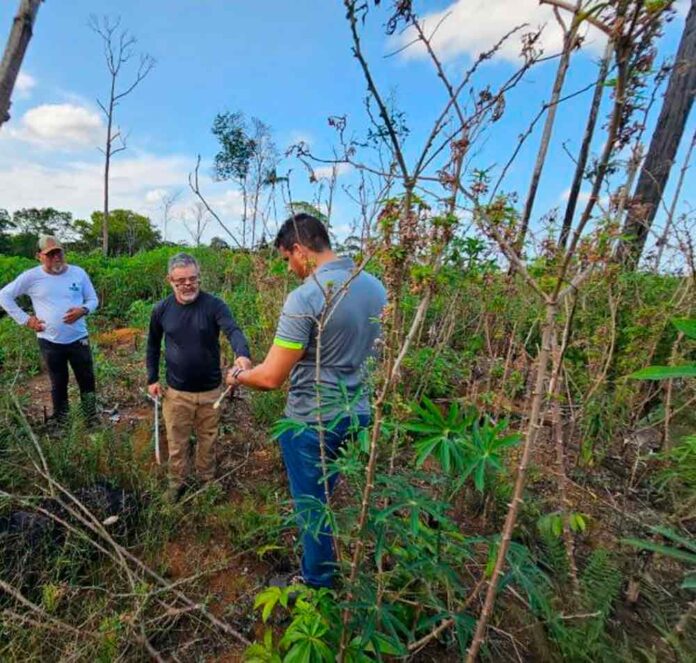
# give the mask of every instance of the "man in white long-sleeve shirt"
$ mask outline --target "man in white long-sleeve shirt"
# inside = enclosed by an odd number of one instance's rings
[[[84,415],[92,419],[96,414],[95,383],[94,370],[85,317],[97,308],[98,300],[95,290],[86,272],[80,267],[66,263],[63,247],[54,236],[44,235],[39,238],[37,256],[41,265],[23,272],[13,281],[0,290],[0,306],[19,324],[28,327],[36,332],[41,352],[49,373],[53,406],[53,418],[59,420],[64,419],[68,411],[68,365],[71,366],[80,390]],[[28,295],[33,305],[34,315],[28,314],[17,305],[16,300],[23,295]]]

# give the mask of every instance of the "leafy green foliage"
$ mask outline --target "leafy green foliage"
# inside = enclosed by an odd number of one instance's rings
[[[109,250],[111,255],[127,255],[131,256],[137,252],[152,249],[159,245],[161,238],[159,231],[153,226],[149,218],[129,210],[115,209],[109,213],[108,229],[109,241]],[[79,220],[75,222],[74,226],[79,235],[78,244],[88,250],[97,248],[102,240],[103,212],[96,211],[92,213],[90,221]]]
[[[692,378],[696,377],[696,363],[686,364],[671,366],[650,366],[632,373],[628,376],[635,379],[652,380],[656,380],[686,378]],[[692,339],[696,338],[696,319],[691,319],[683,318],[671,320],[673,325],[688,338]]]
[[[37,250],[37,242],[40,234],[49,234],[57,236],[62,242],[72,239],[74,230],[71,213],[57,210],[50,208],[26,208],[15,211],[11,218],[5,209],[0,209],[0,253],[28,258],[34,258]],[[0,284],[5,283],[1,279]]]
[[[535,355],[540,338],[538,305],[521,284],[486,264],[486,248],[472,244],[451,257],[445,276],[450,287],[438,288],[421,337],[405,360],[407,384],[386,405],[386,420],[381,431],[375,491],[361,536],[367,553],[354,584],[329,597],[331,605],[318,605],[316,594],[303,599],[309,606],[303,614],[277,600],[267,617],[268,631],[247,652],[247,660],[280,662],[292,651],[297,660],[326,657],[326,647],[335,655],[341,610],[349,609],[349,661],[406,656],[406,646],[431,632],[444,619],[454,619],[454,628],[440,635],[440,644],[451,658],[467,649],[476,617],[475,607],[464,608],[478,574],[490,575],[499,540],[500,512],[487,506],[507,503],[506,456],[517,442],[502,422],[462,405],[462,393],[493,404],[498,412],[507,407],[502,394],[515,401],[529,386],[528,354]],[[163,506],[159,498],[161,487],[154,472],[144,477],[127,431],[86,431],[77,417],[46,453],[55,475],[75,488],[105,474],[149,499],[133,533],[133,548],[159,564],[165,541],[179,530],[191,531],[198,542],[221,538],[225,549],[248,551],[258,565],[273,564],[291,545],[280,529],[296,528],[280,481],[253,481],[253,485],[235,485],[235,502],[220,501],[218,492],[208,491],[187,502],[184,508]],[[606,446],[633,425],[647,390],[643,384],[621,378],[645,364],[645,348],[654,348],[654,363],[668,364],[676,336],[690,327],[663,321],[685,313],[669,308],[679,280],[640,273],[616,276],[612,292],[617,301],[637,302],[629,311],[617,310],[615,351],[605,379],[587,402],[582,399],[606,365],[612,311],[606,306],[607,279],[592,279],[580,295],[567,360],[569,402],[583,403],[577,413],[588,464],[598,461]],[[584,530],[588,517],[580,512],[546,514],[534,501],[535,484],[525,495],[533,527],[516,529],[502,580],[532,608],[535,626],[547,633],[553,659],[577,661],[618,660],[619,642],[609,620],[621,577],[617,558],[578,549],[581,591],[577,602],[571,590],[566,553],[558,533],[565,519],[576,534]],[[225,298],[248,337],[258,360],[269,345],[288,281],[282,262],[263,253],[203,249],[192,251],[201,260],[204,288]],[[164,247],[147,252],[105,259],[99,255],[68,252],[68,260],[88,269],[103,303],[89,323],[100,330],[118,325],[146,327],[153,302],[171,292],[165,281],[167,259],[178,247]],[[329,473],[342,473],[341,491],[332,510],[316,502],[300,506],[319,511],[321,522],[334,523],[343,551],[341,569],[345,580],[348,554],[354,542],[371,431],[362,429],[329,464]],[[659,456],[660,506],[668,500],[688,514],[696,444],[687,440]],[[70,623],[82,623],[81,605],[63,598],[66,577],[75,580],[75,559],[85,551],[73,542],[37,586],[31,598]],[[38,370],[38,352],[30,332],[0,318],[0,355],[3,381],[21,364],[23,372]],[[95,629],[104,618],[104,656],[127,657],[134,647],[121,636],[130,626],[117,620],[132,609],[112,596],[103,599]],[[14,469],[32,452],[25,437],[20,447],[14,430],[0,436],[0,484],[19,493],[31,477]],[[252,393],[251,406],[259,430],[278,418],[285,396],[279,392]],[[116,357],[105,348],[95,350],[101,384],[128,384]],[[0,272],[7,282],[36,261],[0,256]],[[326,406],[349,407],[353,396],[341,390],[327,395]],[[512,592],[502,591],[497,616],[505,629]],[[412,318],[419,299],[409,292],[402,300],[405,322]],[[13,652],[21,651],[30,630],[13,629]],[[673,387],[678,403],[692,383],[679,380]],[[692,552],[674,541],[652,542],[681,553]],[[297,429],[297,424],[285,421],[274,432]],[[94,586],[112,588],[96,571]],[[686,408],[677,422],[680,428],[692,414]],[[534,272],[541,275],[550,267],[540,260]],[[586,478],[581,466],[573,479],[582,484]],[[267,460],[280,464],[276,445]],[[687,339],[681,347],[687,357],[693,346]],[[545,492],[552,480],[541,471]],[[692,587],[693,576],[685,575],[684,588]],[[676,620],[671,612],[665,628],[672,628]],[[672,601],[677,618],[683,604]],[[661,412],[655,407],[650,421],[658,420]],[[419,399],[411,410],[403,401]],[[44,653],[37,644],[24,649]],[[225,423],[237,436],[236,424]],[[516,417],[519,401],[509,411]],[[532,644],[528,656],[538,655]]]
[[[213,122],[212,132],[220,144],[220,149],[214,158],[214,173],[216,178],[222,181],[231,179],[244,180],[249,170],[249,165],[256,148],[255,141],[249,136],[244,116],[242,112],[224,112],[216,115]]]
[[[676,329],[683,333],[687,338],[691,339],[696,340],[696,319],[682,318],[677,318],[672,320],[672,323]]]
[[[671,545],[663,544],[648,540],[632,538],[622,539],[623,543],[645,550],[651,551],[686,563],[688,568],[681,588],[696,590],[696,538],[683,536],[672,529],[660,526],[654,526],[650,528],[656,535],[664,537]]]
[[[650,366],[635,372],[628,376],[635,379],[650,380],[659,380],[685,378],[691,378],[696,377],[696,364],[692,365],[687,364],[676,366]]]
[[[448,474],[453,473],[458,474],[463,470],[465,463],[465,439],[472,427],[476,414],[470,410],[461,409],[458,403],[453,403],[444,416],[439,409],[429,398],[423,397],[422,405],[414,404],[411,409],[417,418],[405,423],[405,429],[418,437],[415,445],[417,466],[421,467],[428,457],[432,456],[437,459],[444,472]]]
[[[326,589],[314,590],[301,585],[292,585],[284,588],[269,587],[261,591],[255,599],[254,608],[259,610],[264,623],[268,622],[274,612],[280,609],[289,614],[291,621],[278,641],[274,644],[272,631],[267,629],[262,643],[255,643],[245,650],[245,660],[250,663],[283,661],[283,663],[333,663],[341,635],[341,621],[339,607],[332,592]],[[348,644],[346,660],[353,663],[381,660],[383,655],[404,655],[404,649],[383,634],[375,633],[371,636],[356,637]]]
[[[433,456],[438,462],[445,474],[456,477],[455,491],[459,489],[471,475],[476,490],[483,492],[486,482],[486,477],[502,471],[502,454],[504,450],[519,443],[521,436],[517,433],[502,435],[509,425],[504,420],[496,424],[486,417],[481,424],[476,411],[469,409],[462,410],[457,402],[450,405],[447,413],[443,415],[437,406],[425,396],[421,405],[416,404],[411,408],[417,418],[406,423],[404,428],[417,436],[415,446],[417,467],[422,466],[429,457]]]
[[[148,328],[152,312],[153,305],[151,303],[141,300],[135,300],[129,307],[126,316],[126,320],[129,327],[133,327],[144,330]]]
[[[434,348],[424,347],[415,349],[408,354],[404,360],[404,368],[408,370],[411,376],[408,383],[420,385],[421,393],[431,398],[441,398],[449,395],[468,373],[462,365],[462,359],[460,354],[449,348],[439,351]]]
[[[607,622],[621,587],[622,575],[608,552],[597,548],[590,556],[579,578],[579,596],[570,604],[567,586],[554,586],[550,578],[543,576],[525,551],[517,552],[520,560],[512,569],[514,579],[526,589],[531,605],[544,622],[551,640],[559,650],[561,660],[580,661],[613,660],[615,649],[607,632]],[[568,609],[575,609],[584,616],[577,619],[563,619]],[[562,580],[568,581],[565,573]]]
[[[580,533],[585,531],[587,526],[585,515],[575,512],[564,514],[560,512],[554,512],[545,515],[539,519],[537,526],[541,534],[547,537],[553,537],[557,538],[561,537],[563,530],[563,520],[567,519],[569,529],[575,533]]]
[[[0,319],[0,384],[8,383],[16,379],[18,374],[27,375],[36,375],[40,368],[40,356],[39,347],[34,334],[27,328],[18,326],[9,316],[5,316]]]
[[[660,459],[666,462],[666,467],[658,474],[657,483],[662,486],[668,484],[680,494],[685,500],[693,502],[696,491],[696,435],[691,435],[686,437],[678,444],[671,449],[660,454]]]

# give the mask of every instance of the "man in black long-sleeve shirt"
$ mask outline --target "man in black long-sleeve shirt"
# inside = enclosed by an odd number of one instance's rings
[[[236,356],[235,365],[245,369],[251,366],[248,344],[227,306],[221,299],[200,290],[200,274],[197,260],[188,254],[180,253],[169,259],[168,279],[174,293],[154,306],[151,318],[147,348],[148,391],[153,398],[162,397],[163,391],[159,382],[159,367],[162,337],[165,341],[165,362],[168,387],[164,396],[163,411],[168,440],[170,487],[166,497],[171,501],[178,499],[184,490],[189,471],[189,436],[195,430],[197,444],[196,455],[196,469],[199,480],[205,483],[214,479],[215,465],[214,445],[217,435],[220,411],[212,407],[220,394],[221,375],[219,335],[221,331],[227,336]]]

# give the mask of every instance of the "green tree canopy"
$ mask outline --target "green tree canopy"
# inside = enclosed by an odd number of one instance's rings
[[[51,207],[46,208],[26,208],[15,211],[11,222],[20,234],[29,234],[37,237],[42,234],[49,234],[57,236],[60,240],[67,241],[72,237],[74,231],[72,213],[61,211]]]
[[[160,233],[152,224],[149,218],[129,210],[117,209],[110,212],[108,228],[109,232],[109,255],[132,255],[138,251],[151,249],[157,246],[161,241]],[[103,219],[103,212],[97,211],[92,213],[90,221],[79,220],[75,222],[75,228],[79,235],[79,244],[86,249],[98,248],[101,244]]]
[[[223,239],[216,236],[211,239],[210,244],[210,248],[218,250],[229,249],[230,247],[228,243]]]
[[[10,214],[4,209],[0,209],[0,254],[6,254],[10,253],[11,243],[11,238],[8,232],[10,230],[14,227]]]
[[[53,234],[63,241],[69,241],[74,235],[72,213],[49,208],[26,208],[15,211],[11,216],[5,209],[0,210],[0,253],[30,257],[35,255],[39,234]]]
[[[238,181],[244,181],[249,171],[250,163],[256,148],[256,142],[249,136],[244,116],[241,112],[224,112],[216,115],[213,123],[212,132],[219,142],[220,149],[214,158],[214,175],[216,179],[223,181],[232,179]]]

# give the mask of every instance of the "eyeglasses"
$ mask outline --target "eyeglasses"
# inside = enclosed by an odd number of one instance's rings
[[[186,285],[195,285],[200,281],[198,276],[193,277],[180,279],[172,280],[172,284],[176,287],[182,287]]]
[[[52,259],[63,256],[63,250],[61,249],[55,249],[53,250],[48,252],[44,254],[48,258]]]

